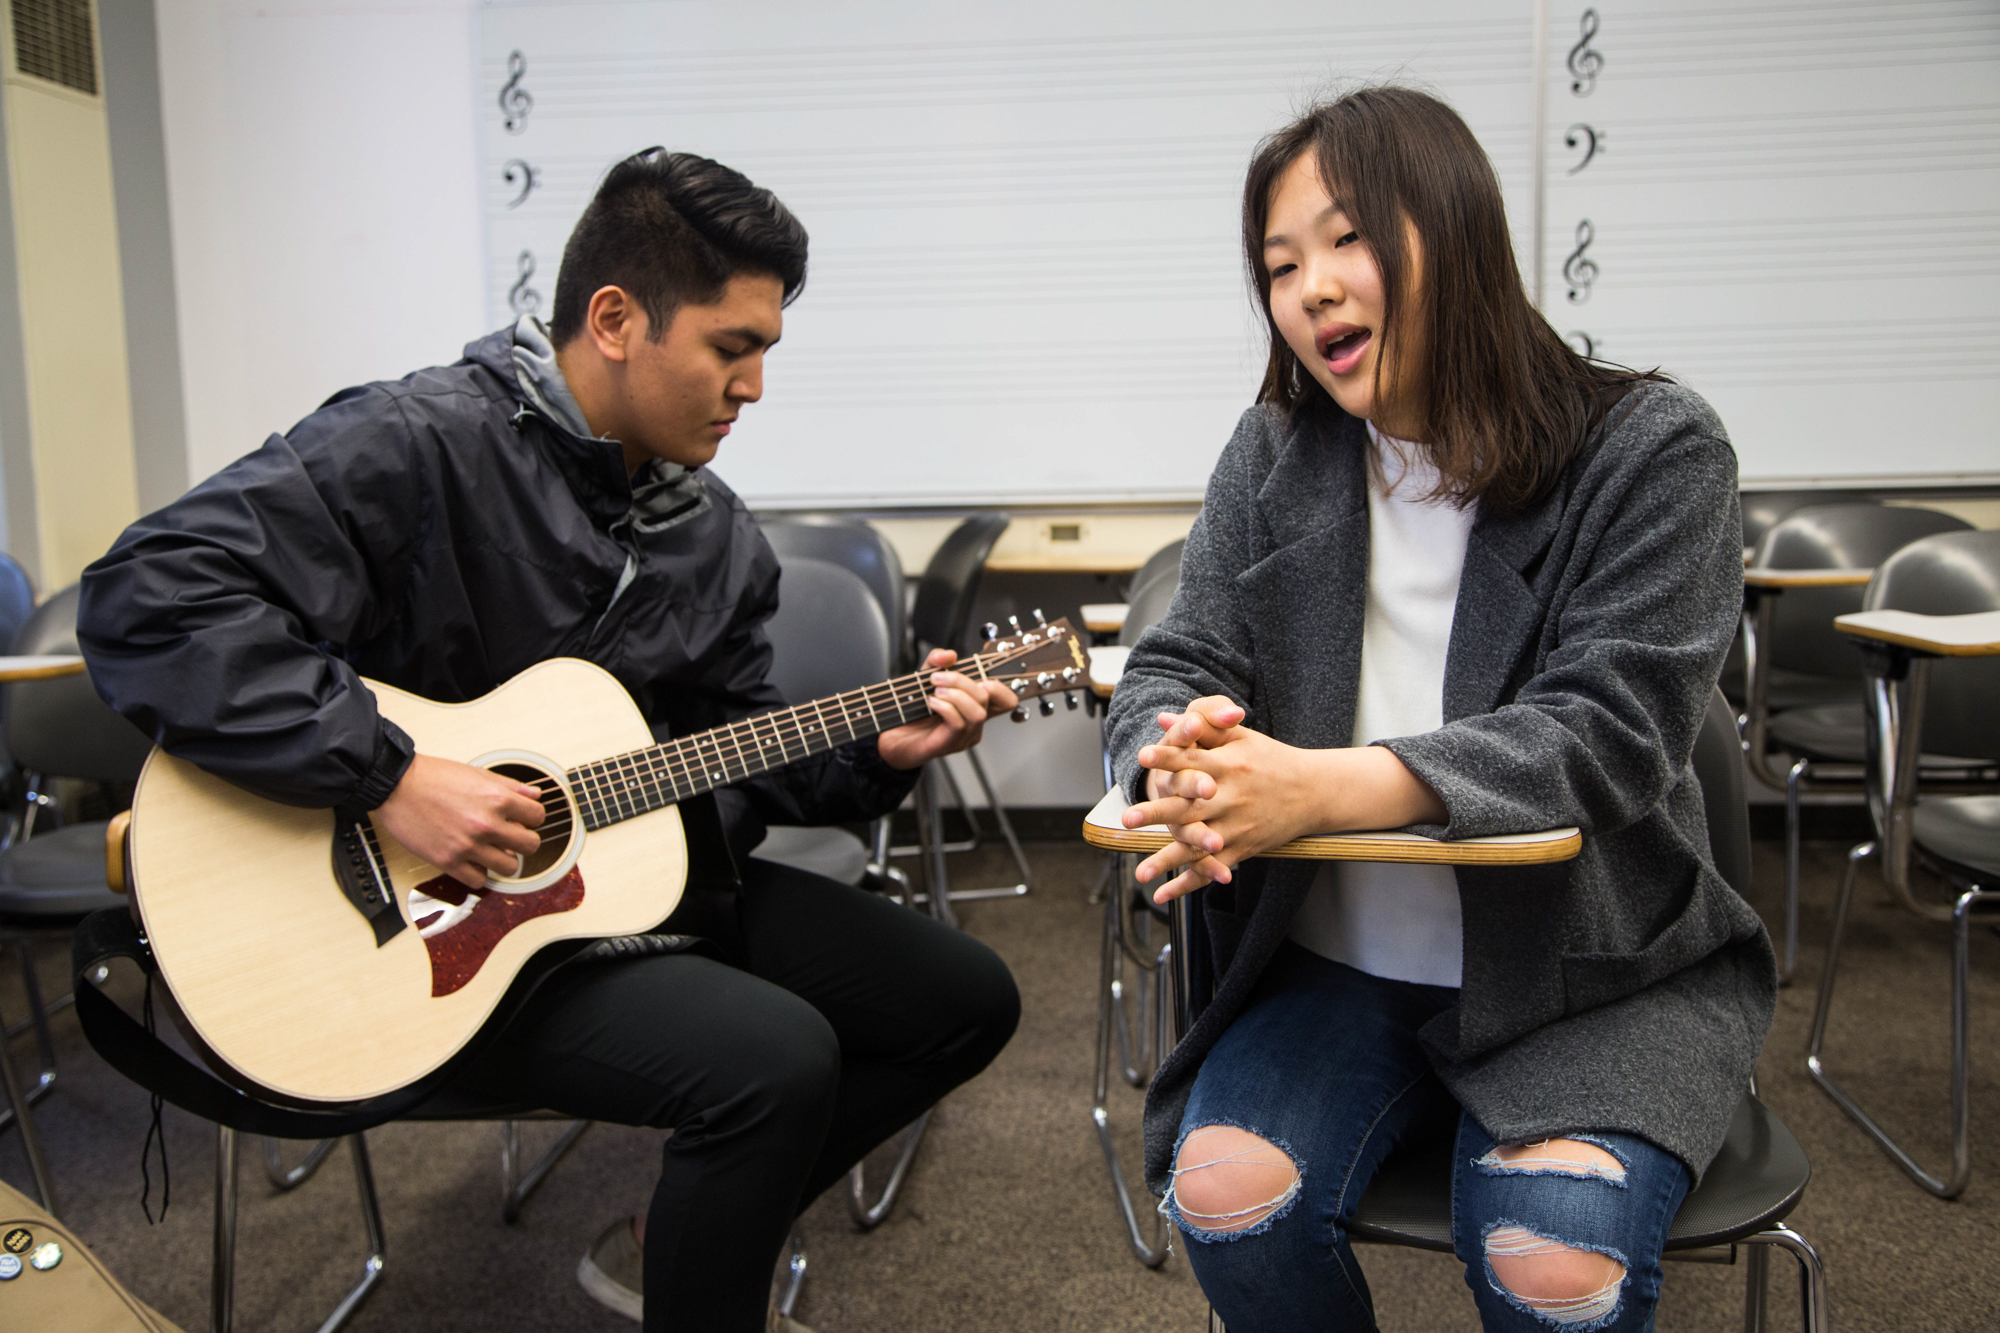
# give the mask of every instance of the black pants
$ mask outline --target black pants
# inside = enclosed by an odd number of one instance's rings
[[[644,1284],[646,1329],[684,1333],[752,1333],[763,1328],[772,1273],[795,1216],[869,1152],[988,1064],[1011,1037],[1019,1015],[1019,996],[1006,965],[987,946],[890,901],[812,874],[753,859],[746,862],[738,905],[740,969],[696,954],[573,965],[556,974],[456,1082],[485,1096],[531,1102],[573,1117],[671,1129],[647,1219]]]

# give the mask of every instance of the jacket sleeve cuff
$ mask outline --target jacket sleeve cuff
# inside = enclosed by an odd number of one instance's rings
[[[867,738],[845,747],[850,757],[854,773],[867,789],[879,794],[879,813],[887,813],[896,809],[915,787],[922,769],[898,770],[882,759],[875,738]]]
[[[386,718],[380,718],[376,748],[370,767],[351,799],[362,809],[372,811],[384,804],[404,775],[414,758],[414,743],[402,729]]]

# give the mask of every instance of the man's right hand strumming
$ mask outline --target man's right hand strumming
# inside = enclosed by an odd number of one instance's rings
[[[483,887],[489,873],[508,875],[517,873],[520,858],[538,849],[541,840],[534,831],[546,816],[536,788],[493,772],[454,761],[417,754],[387,800],[372,814],[381,827],[410,851],[469,887]]]

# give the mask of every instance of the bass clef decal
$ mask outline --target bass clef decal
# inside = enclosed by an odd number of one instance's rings
[[[1588,96],[1594,88],[1595,81],[1604,64],[1604,56],[1589,44],[1599,32],[1600,21],[1598,13],[1594,8],[1587,8],[1582,13],[1579,26],[1581,39],[1568,51],[1567,68],[1572,76],[1572,93],[1578,97]]]
[[[508,297],[509,305],[516,315],[533,315],[539,312],[542,299],[540,293],[528,284],[535,273],[536,267],[532,251],[522,249],[517,260],[518,280],[509,290]]]
[[[508,185],[517,187],[518,193],[506,203],[506,208],[513,209],[523,203],[540,183],[538,170],[523,159],[516,158],[506,161],[503,172],[503,179]]]
[[[532,97],[521,85],[528,67],[523,53],[517,50],[510,53],[507,61],[508,79],[499,92],[498,105],[503,114],[503,125],[506,133],[517,134],[524,132],[534,102]]]
[[[1565,146],[1573,150],[1583,145],[1584,153],[1581,159],[1565,174],[1574,177],[1589,165],[1602,147],[1603,137],[1598,130],[1586,123],[1579,122],[1569,126],[1564,139]]]
[[[1589,219],[1578,222],[1575,234],[1577,245],[1565,260],[1562,272],[1568,288],[1567,298],[1570,303],[1580,305],[1588,300],[1592,287],[1599,275],[1599,266],[1585,254],[1594,239],[1594,231]]]

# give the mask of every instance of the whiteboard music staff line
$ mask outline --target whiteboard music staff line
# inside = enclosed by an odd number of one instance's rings
[[[1705,5],[1683,9],[1605,9],[1615,14],[1620,43],[1615,68],[1620,79],[1640,80],[1745,74],[1764,75],[1848,70],[1877,70],[1887,66],[1948,65],[1992,59],[2000,54],[2000,33],[1995,30],[1991,6],[1983,0],[1890,0],[1842,5],[1815,0],[1810,4],[1720,8]]]
[[[1604,152],[1591,159],[1588,180],[1558,176],[1550,181],[1552,192],[1612,181],[1627,184],[1703,182],[1948,171],[1992,170],[2000,143],[2000,103],[1964,106],[1887,108],[1846,112],[1776,113],[1722,117],[1647,117],[1620,132],[1618,153]]]

